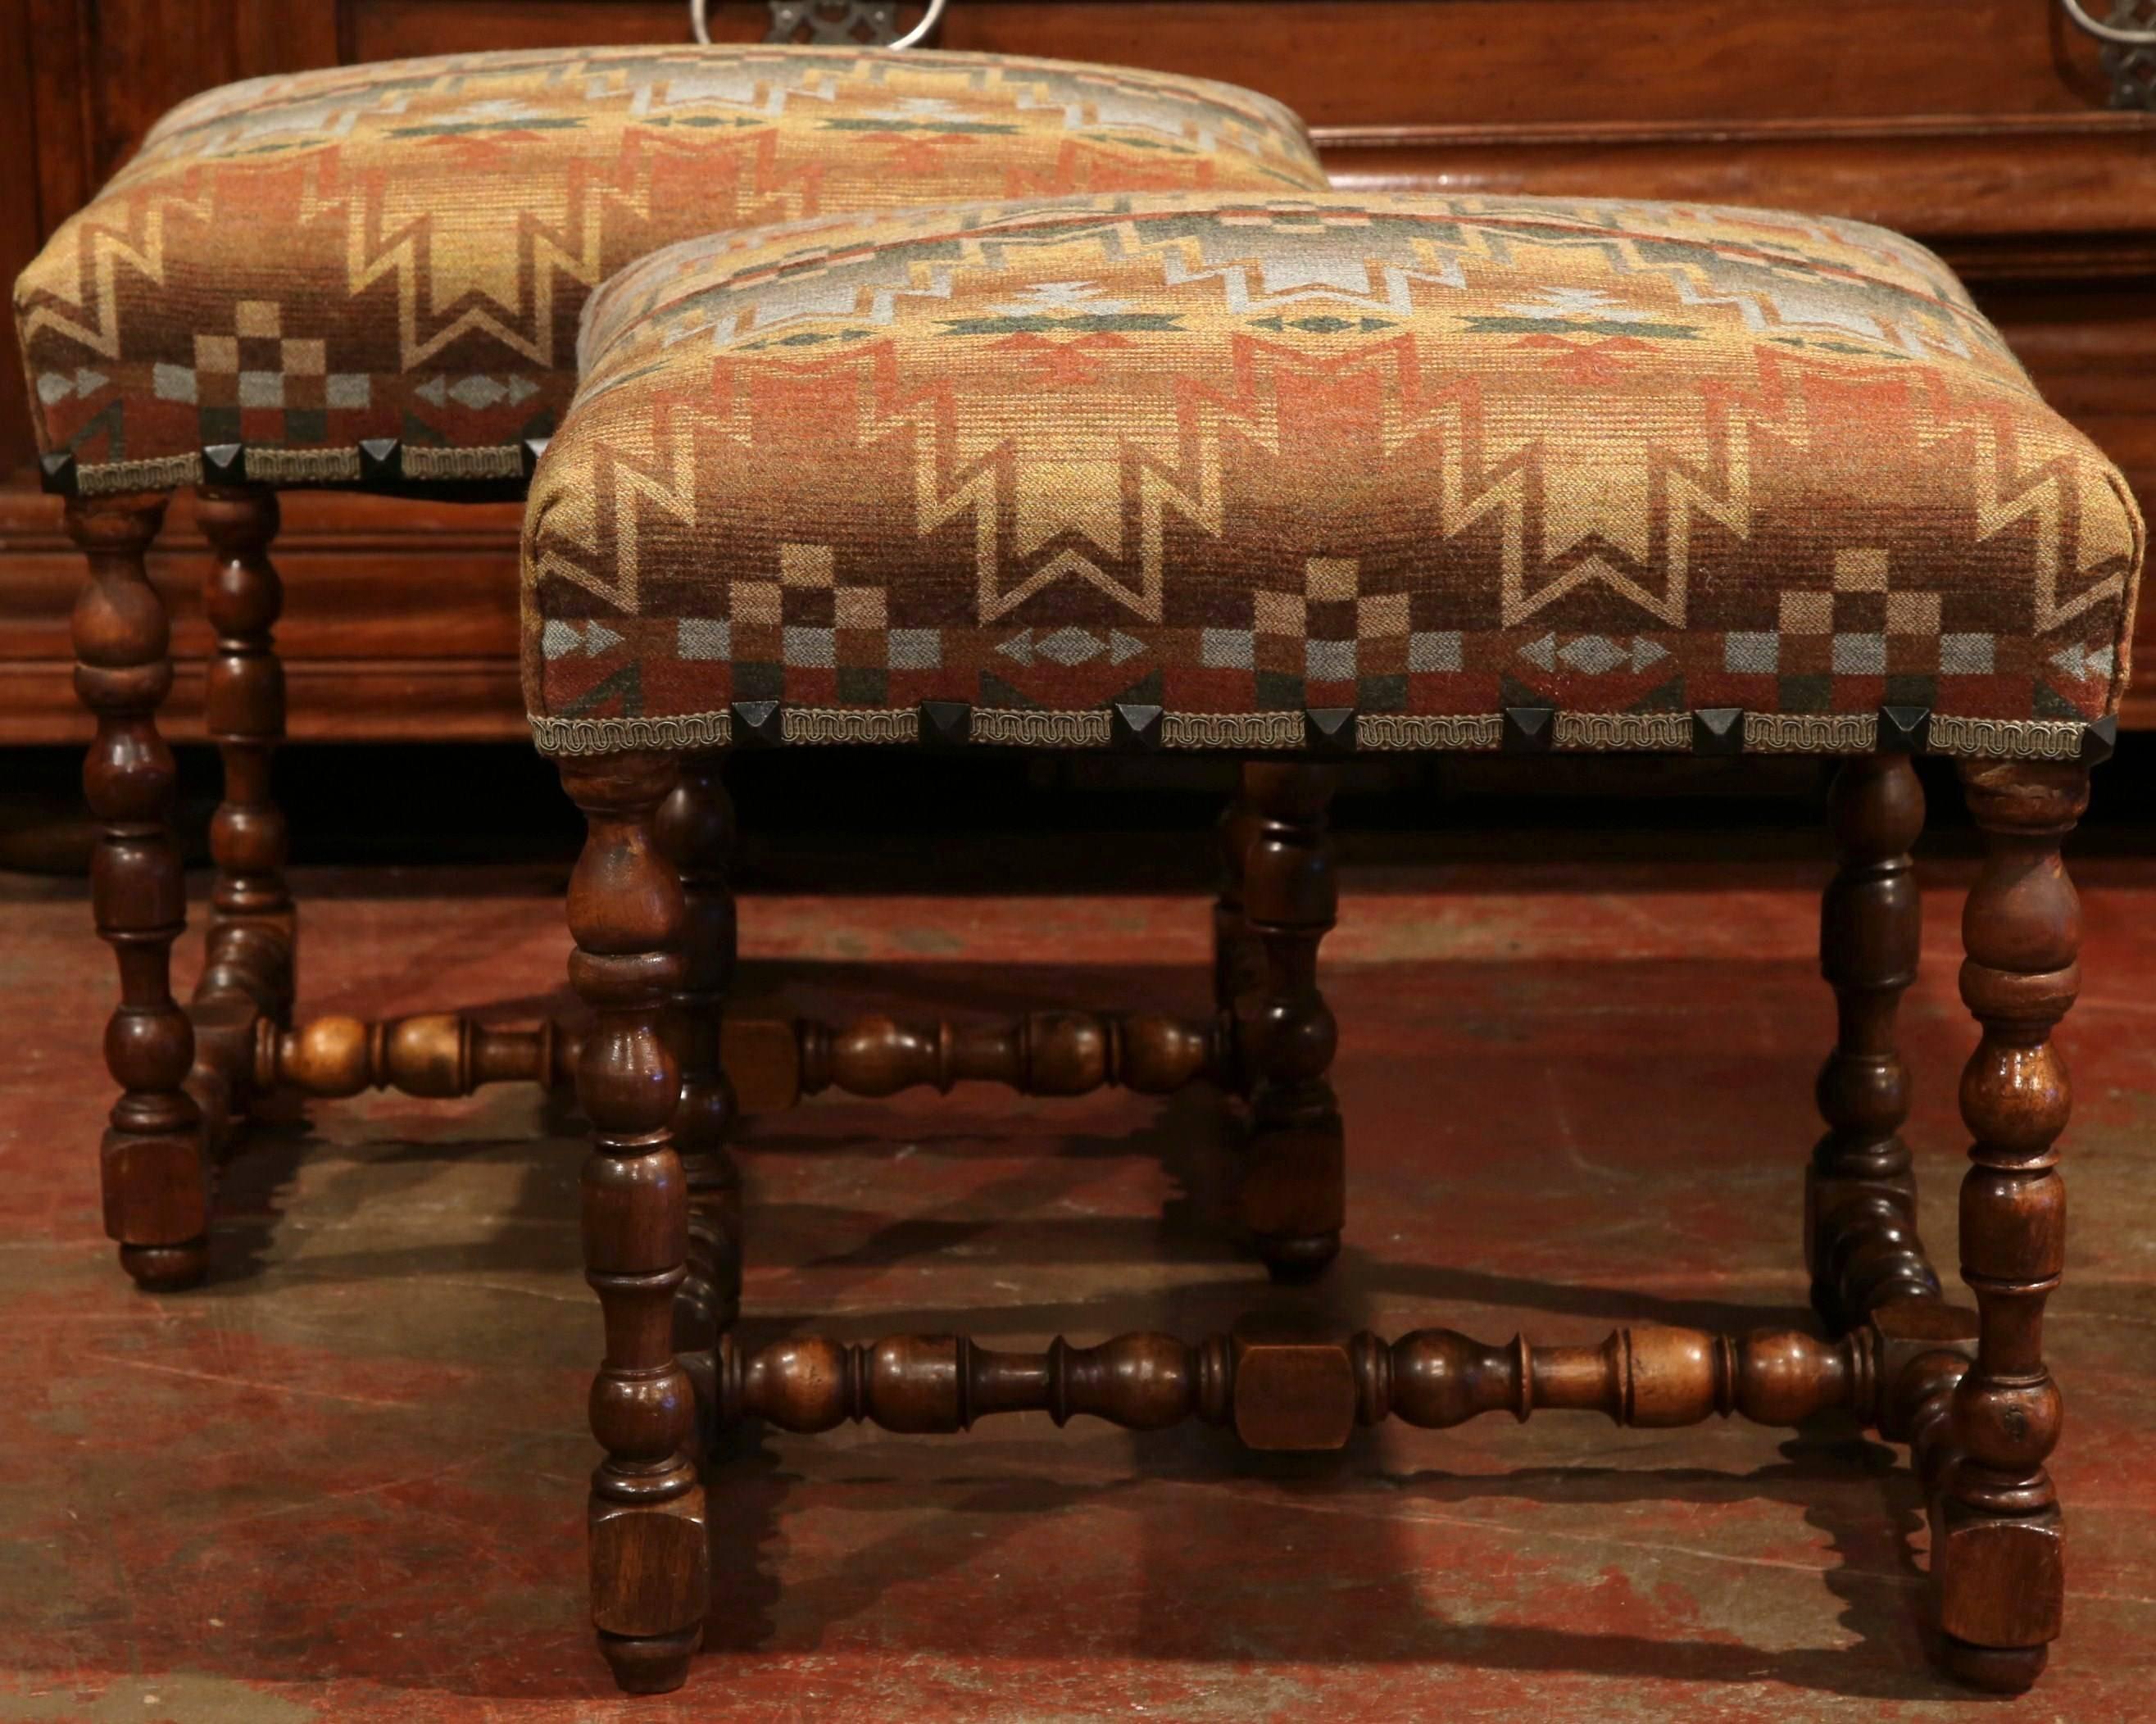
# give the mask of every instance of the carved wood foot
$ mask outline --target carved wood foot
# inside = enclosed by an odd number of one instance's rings
[[[198,1285],[207,1278],[208,1266],[207,1234],[170,1245],[141,1245],[122,1243],[118,1254],[123,1270],[146,1292],[165,1293],[182,1291]]]
[[[700,1624],[696,1629],[670,1635],[634,1637],[602,1632],[598,1635],[598,1648],[612,1670],[618,1688],[624,1693],[644,1696],[673,1692],[685,1685],[692,1658],[701,1644],[702,1629]]]
[[[1955,1341],[1953,1350],[1918,1353],[1905,1367],[1892,1398],[1896,1405],[1892,1424],[1882,1423],[1882,1434],[1909,1443],[1912,1464],[1923,1486],[1934,1532],[1933,1578],[1938,1581],[1940,1558],[1937,1530],[1943,1522],[1949,1486],[1966,1458],[1954,1435],[1953,1403],[1959,1385],[1970,1371],[1977,1329],[1975,1313],[1956,1311],[1967,1333]],[[2019,1693],[2034,1684],[2047,1662],[2048,1644],[2004,1646],[1981,1645],[1948,1633],[1940,1636],[1940,1660],[1948,1674],[1967,1685],[1989,1692]]]

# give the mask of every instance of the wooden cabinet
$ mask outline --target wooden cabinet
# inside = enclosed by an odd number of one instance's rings
[[[1965,275],[2049,396],[2122,463],[2152,514],[2156,506],[2156,113],[2113,110],[2097,48],[2047,0],[951,0],[941,44],[1125,63],[1216,76],[1269,90],[1311,121],[1341,184],[1655,196],[1799,208],[1876,219],[1926,239]],[[194,90],[265,71],[457,49],[688,38],[685,0],[0,0],[0,264],[9,275],[126,156],[157,114]],[[521,736],[515,659],[514,512],[321,495],[290,498],[280,561],[290,592],[282,640],[291,670],[291,730],[296,736]],[[78,566],[28,475],[29,427],[20,398],[1,388],[0,741],[55,740],[87,734],[69,696],[66,618]],[[184,509],[177,511],[158,572],[181,610],[180,649],[197,654],[205,643],[191,590],[201,557]],[[769,16],[761,0],[712,0],[715,38],[757,39]],[[198,732],[199,680],[183,678],[171,710],[177,736]],[[2128,722],[2156,727],[2156,681],[2130,703]],[[2156,607],[2142,634],[2156,646]]]

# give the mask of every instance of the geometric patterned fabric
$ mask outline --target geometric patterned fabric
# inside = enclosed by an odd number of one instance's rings
[[[169,112],[110,184],[59,230],[16,285],[15,305],[43,453],[74,454],[73,485],[83,492],[163,488],[201,478],[203,449],[244,444],[248,478],[283,485],[366,478],[360,444],[394,439],[404,481],[521,479],[526,442],[547,436],[574,389],[573,337],[585,297],[606,277],[648,251],[719,229],[923,203],[1122,190],[1321,188],[1327,183],[1299,120],[1270,99],[1207,80],[1008,56],[751,45],[468,54],[302,73],[213,89]]]
[[[1888,746],[1890,721],[1944,753],[2072,757],[2123,690],[2143,527],[2112,463],[2048,407],[1946,267],[1910,239],[1854,221],[1688,205],[1573,199],[1208,192],[912,209],[714,236],[650,256],[606,285],[587,312],[583,382],[532,477],[525,535],[525,680],[536,740],[553,753],[760,740],[912,741],[959,711],[970,741],[1089,747],[1138,729],[1167,747],[1302,747],[1317,713],[1330,736],[1362,748],[1494,748],[1524,721],[1555,747],[1681,749],[1707,731],[1745,748],[1835,753]]]

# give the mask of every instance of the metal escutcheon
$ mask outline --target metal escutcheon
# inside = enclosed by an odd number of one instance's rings
[[[911,49],[932,38],[947,8],[948,0],[930,0],[923,17],[902,35],[897,31],[896,0],[767,0],[772,22],[765,39],[771,42],[794,42],[805,27],[810,44]],[[709,44],[708,0],[689,0],[692,33],[698,44]]]
[[[2100,61],[2112,81],[2111,105],[2116,109],[2156,110],[2156,0],[2111,0],[2109,16],[2100,21],[2087,10],[2081,0],[2059,0],[2068,18],[2075,26],[2104,44]]]

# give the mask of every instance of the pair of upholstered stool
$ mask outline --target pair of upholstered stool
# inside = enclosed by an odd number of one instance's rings
[[[96,372],[46,392],[49,471],[94,562],[80,623],[102,930],[119,950],[123,1008],[107,1040],[126,1088],[107,1136],[108,1213],[139,1277],[198,1272],[208,1138],[259,1089],[392,1079],[434,1093],[571,1065],[595,1139],[583,1185],[586,1262],[605,1313],[590,1537],[594,1622],[624,1686],[680,1682],[710,1604],[700,1459],[742,1419],[953,1432],[995,1412],[1091,1413],[1137,1428],[1199,1418],[1269,1449],[1332,1448],[1386,1417],[1451,1425],[1483,1411],[1592,1408],[1634,1424],[1842,1412],[1910,1446],[1933,1511],[1932,1568],[1948,1666],[1966,1680],[2025,1687],[2062,1605],[2060,1512],[2044,1463],[2059,1434],[2041,1317],[2062,1265],[2064,1070],[2048,1037],[2077,989],[2078,915],[2059,849],[2109,748],[2141,559],[2141,526],[2117,473],[2046,407],[1963,290],[1930,254],[1897,235],[1842,221],[1667,204],[1357,196],[1322,191],[1293,124],[1257,98],[1075,69],[885,57],[633,55],[441,62],[208,98],[180,113],[26,280],[32,376]],[[775,1099],[995,1077],[1041,1093],[1208,1080],[1247,1099],[1243,1219],[1278,1273],[1320,1272],[1343,1221],[1319,943],[1335,912],[1324,839],[1330,762],[1378,750],[1796,753],[1840,759],[1822,962],[1840,1025],[1817,1089],[1827,1126],[1806,1176],[1805,1253],[1824,1334],[1622,1330],[1600,1348],[1486,1347],[1446,1331],[1311,1341],[1132,1336],[1035,1356],[901,1336],[865,1348],[802,1339],[738,1349],[739,1187],[725,1153],[737,1079]],[[526,671],[533,730],[589,824],[569,893],[572,980],[595,1021],[575,1038],[288,1024],[292,930],[262,765],[275,736],[274,582],[260,492],[234,483],[522,484]],[[1243,791],[1224,823],[1215,1018],[1204,1024],[1043,1013],[1005,1032],[722,1024],[734,916],[724,752],[737,747],[1210,750],[1241,757]],[[1964,996],[1982,1027],[1961,1104],[1975,1141],[1960,1208],[1974,1311],[1949,1306],[1917,1236],[1897,1003],[1912,978],[1918,909],[1908,853],[1922,824],[1913,755],[1953,757],[1988,843],[1964,916]],[[190,1016],[171,1001],[178,865],[161,823],[170,774],[153,711],[170,670],[141,555],[156,506],[133,489],[207,477],[221,567],[212,727],[225,743],[211,961]],[[396,191],[392,139],[547,136],[547,102],[598,103],[604,188],[587,157],[514,232],[514,277],[499,256],[449,266],[440,210]],[[1058,126],[1054,171],[1014,167],[909,208],[758,202],[853,170],[784,171],[790,116],[847,126],[850,146],[929,163],[957,141],[994,137],[1017,162],[1045,106]],[[288,341],[326,378],[384,312],[363,418],[251,418],[219,326],[185,387],[159,343],[229,312],[242,380]],[[265,277],[242,296],[175,235],[224,197],[266,198],[325,273]],[[585,307],[574,393],[566,369],[455,374],[457,343],[560,341],[617,218],[652,244]],[[737,164],[742,201],[656,229],[658,164],[701,116]],[[127,271],[157,333],[128,346]],[[953,115],[984,90],[1014,95],[994,121]]]

